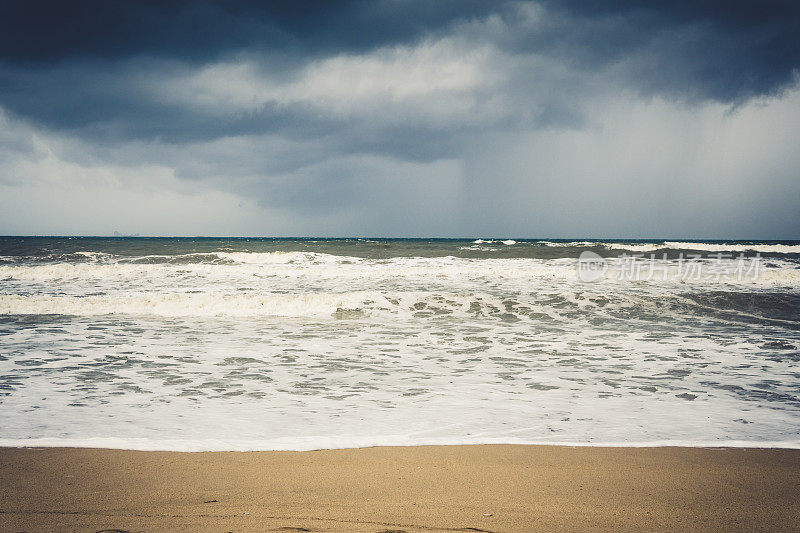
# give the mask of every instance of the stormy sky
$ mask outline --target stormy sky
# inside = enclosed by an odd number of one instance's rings
[[[793,1],[481,1],[414,0],[237,2],[233,1],[50,2],[8,0],[0,4],[0,234],[83,234],[325,236],[426,236],[800,239],[800,3]]]

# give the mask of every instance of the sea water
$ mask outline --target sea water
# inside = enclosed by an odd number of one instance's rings
[[[103,447],[172,450],[296,450],[384,445],[480,443],[560,443],[586,445],[800,446],[800,242],[532,240],[475,238],[463,240],[387,239],[33,238],[4,237],[0,239],[0,445]],[[588,251],[610,264],[602,278],[587,281],[581,274],[578,257]],[[625,257],[659,261],[657,275],[625,272]],[[687,258],[707,269],[705,275],[686,274]],[[749,271],[734,271],[744,257]]]

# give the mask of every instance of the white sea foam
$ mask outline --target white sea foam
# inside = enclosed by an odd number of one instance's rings
[[[84,251],[79,251],[74,253],[77,255],[82,256],[94,261],[99,261],[108,260],[114,257],[113,254],[108,253],[104,252]]]
[[[114,314],[149,315],[171,317],[181,316],[278,317],[330,317],[341,311],[357,311],[368,308],[372,311],[398,309],[398,305],[388,301],[386,296],[376,292],[359,292],[339,294],[314,293],[292,294],[259,294],[211,293],[197,294],[171,293],[143,294],[120,296],[84,296],[80,297],[0,295],[0,314],[51,314],[89,316]],[[392,297],[401,298],[405,295],[396,294]]]
[[[488,246],[483,246],[476,244],[469,246],[462,246],[458,249],[464,251],[468,250],[472,251],[493,252],[499,250],[499,248]]]
[[[336,256],[328,254],[313,252],[279,252],[272,252],[261,253],[251,252],[216,252],[218,257],[240,263],[253,264],[279,264],[312,263],[321,263],[334,264],[342,260],[341,256]]]
[[[248,452],[253,451],[303,451],[351,449],[385,446],[398,447],[425,446],[489,445],[498,444],[579,447],[617,447],[646,448],[663,447],[783,449],[800,449],[800,440],[776,441],[741,440],[665,440],[638,442],[622,441],[612,442],[552,441],[494,438],[469,438],[463,439],[447,438],[420,440],[395,435],[386,437],[369,437],[348,439],[319,437],[309,437],[293,439],[281,438],[263,441],[243,441],[232,439],[176,440],[165,440],[142,438],[125,438],[99,437],[82,439],[68,438],[0,439],[0,447],[46,448],[51,447],[113,449],[144,451],[203,452],[216,451]]]
[[[227,282],[242,281],[251,287],[257,278],[265,276],[282,276],[296,279],[307,275],[323,279],[340,278],[348,281],[356,278],[429,277],[435,278],[486,277],[489,281],[515,279],[521,280],[556,279],[576,280],[576,260],[567,258],[553,260],[531,259],[481,259],[446,257],[422,258],[396,258],[381,260],[303,252],[271,254],[214,254],[229,261],[220,263],[206,262],[184,264],[123,262],[101,263],[56,263],[0,265],[0,280],[37,281],[45,282],[61,280],[80,281],[127,279],[166,279],[178,277],[193,278],[196,285],[198,277],[208,280],[222,279]],[[767,285],[782,281],[793,283],[800,279],[800,270],[792,263],[782,263],[776,260],[777,268],[763,268],[763,282]],[[675,276],[667,276],[666,281],[687,282],[678,275],[678,262],[669,263],[675,271]],[[728,263],[735,264],[736,258],[729,258]],[[609,258],[610,264],[614,265],[614,258]],[[663,280],[659,276],[652,283]],[[726,282],[735,281],[725,277]]]
[[[614,242],[592,241],[573,241],[567,242],[537,241],[537,244],[552,247],[568,248],[573,247],[602,247],[615,250],[624,250],[642,253],[654,252],[660,250],[686,250],[706,252],[736,253],[740,252],[763,253],[792,254],[800,254],[800,245],[771,244],[759,243],[750,244],[734,243],[710,243],[683,241],[667,241],[660,243]]]
[[[698,250],[714,252],[748,252],[767,253],[796,254],[800,253],[800,245],[766,244],[742,244],[738,243],[724,244],[716,244],[685,242],[665,242],[665,246],[674,249],[683,249]]]
[[[683,279],[672,261],[662,278],[627,281],[614,263],[597,283],[580,282],[575,258],[396,257],[371,259],[304,251],[252,252],[225,251],[139,256],[84,253],[82,259],[57,262],[14,261],[0,266],[0,393],[0,445],[41,446],[83,446],[181,451],[338,448],[386,445],[501,443],[648,446],[663,445],[800,447],[800,422],[796,368],[800,338],[796,311],[800,286],[800,270],[791,258],[770,259],[756,279]],[[495,241],[491,248],[509,256],[534,247]]]
[[[516,244],[516,241],[511,239],[502,240],[498,240],[488,239],[489,240],[482,239],[478,239],[472,242],[475,244],[486,244],[501,243],[507,245],[512,245]]]

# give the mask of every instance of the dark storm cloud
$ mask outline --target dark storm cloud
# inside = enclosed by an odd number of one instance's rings
[[[96,1],[60,2],[7,2],[0,4],[0,107],[50,128],[69,131],[90,140],[110,143],[152,138],[175,144],[225,136],[273,133],[296,137],[323,137],[337,131],[344,134],[337,144],[344,145],[348,130],[360,132],[351,122],[333,118],[306,106],[264,103],[256,109],[221,116],[175,104],[145,91],[134,82],[144,70],[152,79],[242,53],[267,63],[272,77],[301,68],[315,58],[408,42],[461,21],[485,15],[497,7],[489,2],[360,1],[296,1],[270,2],[225,1],[112,2]],[[390,154],[412,144],[422,149],[417,157],[428,158],[435,145],[418,141],[425,135],[395,136],[399,127],[393,126],[385,133],[397,141],[382,144]],[[378,136],[360,140],[356,134],[351,149],[369,151],[381,143]]]
[[[248,170],[254,173],[288,172],[324,160],[332,155],[371,154],[417,161],[430,161],[454,153],[468,131],[418,123],[414,120],[388,121],[331,116],[304,103],[291,104],[267,102],[247,110],[220,114],[204,112],[156,99],[132,87],[124,72],[115,75],[94,70],[76,76],[77,67],[59,71],[36,71],[0,72],[0,87],[6,88],[4,105],[19,116],[31,118],[55,130],[65,130],[87,142],[88,154],[76,154],[71,157],[80,159],[87,155],[99,160],[110,155],[108,151],[134,140],[154,140],[169,146],[189,145],[228,136],[274,136],[293,142],[316,141],[314,148],[304,148],[301,152],[259,153]],[[199,178],[210,170],[221,172],[220,168],[235,169],[242,158],[238,153],[230,159],[215,157],[214,170],[159,157],[155,152],[137,153],[126,161],[120,161],[124,151],[113,159],[130,165],[144,157],[150,162],[175,165],[179,177]]]
[[[800,58],[800,2],[636,2],[620,0],[597,1],[491,2],[465,1],[431,2],[404,0],[319,2],[309,1],[257,2],[235,1],[104,2],[89,0],[75,2],[10,1],[0,4],[0,106],[49,127],[109,139],[156,137],[170,142],[279,131],[326,135],[338,127],[348,127],[308,109],[264,106],[250,113],[223,117],[207,116],[141,92],[129,79],[143,68],[156,77],[159,69],[187,69],[236,54],[267,59],[271,74],[295,71],[313,59],[351,52],[368,52],[384,45],[413,44],[421,38],[459,32],[459,25],[497,15],[505,22],[500,33],[477,32],[473,37],[511,54],[538,54],[589,74],[596,73],[645,93],[737,103],[750,97],[775,93],[795,80]],[[549,87],[553,100],[537,112],[538,123],[573,127],[582,121],[560,95],[570,88]],[[527,73],[522,66],[506,89],[510,100],[525,106]],[[523,20],[526,8],[539,5],[545,8],[530,21]],[[408,116],[406,129],[414,129],[415,116]],[[154,65],[142,64],[141,57],[157,61]],[[389,136],[401,147],[408,141]],[[378,136],[376,142],[391,147]]]
[[[514,29],[515,7],[531,2],[380,0],[307,1],[175,1],[110,2],[93,0],[67,2],[14,0],[0,3],[0,58],[10,63],[38,64],[73,58],[118,60],[133,56],[165,57],[191,61],[206,61],[235,50],[279,50],[299,57],[368,50],[381,46],[408,42],[463,21],[500,13]],[[788,0],[742,1],[542,0],[550,15],[544,25],[504,37],[514,46],[526,52],[560,53],[591,68],[615,62],[631,54],[644,53],[640,72],[652,85],[678,92],[685,88],[695,93],[723,101],[775,91],[791,81],[800,61],[800,3]]]
[[[271,133],[306,137],[325,136],[342,125],[304,110],[302,106],[279,106],[267,103],[246,112],[230,113],[222,116],[198,112],[176,104],[144,90],[141,83],[133,82],[134,78],[147,67],[141,66],[119,69],[114,66],[81,63],[51,68],[26,69],[17,67],[0,71],[0,89],[2,93],[2,104],[19,116],[31,118],[51,128],[70,131],[92,141],[112,144],[132,139],[156,139],[169,143],[185,143],[232,134],[243,135]],[[182,69],[180,65],[149,65],[149,77],[156,80],[170,68]]]
[[[100,0],[58,1],[12,0],[0,4],[0,57],[13,62],[47,62],[74,57],[118,59],[134,55],[145,55],[196,60],[205,60],[235,49],[293,48],[302,53],[329,53],[333,51],[357,51],[409,40],[457,21],[484,15],[497,8],[493,2],[469,1],[346,0],[335,1],[289,0],[261,2],[236,0],[196,1],[155,0],[132,2],[111,2]]]
[[[551,228],[565,227],[561,207],[584,199],[589,212],[596,194],[608,191],[607,205],[649,205],[637,196],[646,185],[657,191],[674,187],[672,174],[722,183],[728,191],[751,191],[750,175],[762,175],[756,164],[731,185],[726,156],[708,155],[705,168],[721,168],[716,175],[670,165],[683,159],[685,130],[704,124],[685,118],[744,108],[751,98],[779,95],[796,84],[800,53],[800,2],[765,2],[541,0],[537,2],[388,0],[246,2],[240,1],[41,2],[0,1],[0,173],[0,181],[16,183],[39,176],[77,180],[99,175],[183,190],[214,190],[286,212],[287,220],[321,211],[341,219],[337,231],[369,233],[371,228],[343,223],[357,211],[388,233],[399,231],[386,221],[414,219],[421,231],[483,233],[496,222],[523,235],[537,201]],[[779,149],[765,168],[777,168],[773,195],[759,205],[769,211],[775,198],[793,198],[794,162]],[[663,161],[649,143],[640,161],[623,158],[650,137],[655,147],[681,146]],[[679,130],[660,135],[673,113],[659,111],[662,104],[687,113]],[[752,148],[753,161],[770,152],[766,142]],[[621,229],[630,219],[605,215]],[[413,216],[401,212],[402,205],[417,205]],[[516,211],[503,206],[514,200],[521,202]],[[290,226],[314,233],[315,226]],[[760,126],[756,119],[741,131]],[[674,189],[676,202],[686,191]],[[576,232],[584,221],[575,215]],[[630,139],[619,132],[636,131]],[[731,195],[730,206],[742,201]]]
[[[800,64],[800,3],[792,0],[675,1],[591,0],[544,0],[543,4],[555,15],[555,22],[545,32],[521,37],[518,44],[524,48],[548,46],[591,69],[638,55],[637,62],[630,73],[641,87],[649,91],[712,99],[728,102],[775,92],[797,81],[797,70]]]

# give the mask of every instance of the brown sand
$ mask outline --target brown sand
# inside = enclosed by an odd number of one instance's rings
[[[800,450],[754,449],[630,448],[584,448],[498,445],[389,448],[308,452],[194,453],[146,452],[87,449],[0,449],[0,531],[345,531],[362,532],[587,530],[800,530]]]

